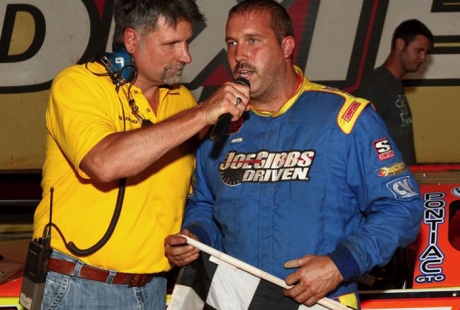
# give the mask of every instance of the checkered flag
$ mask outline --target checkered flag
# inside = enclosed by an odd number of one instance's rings
[[[194,262],[182,268],[179,273],[167,310],[266,310],[270,309],[283,310],[322,310],[326,309],[337,310],[350,309],[345,306],[331,299],[323,298],[314,307],[309,307],[297,303],[292,299],[283,296],[281,288],[288,288],[284,281],[234,258],[187,237],[188,243],[200,249],[200,257]]]

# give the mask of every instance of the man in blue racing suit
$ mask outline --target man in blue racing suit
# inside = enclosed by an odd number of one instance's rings
[[[186,208],[182,233],[285,280],[292,288],[284,291],[285,295],[310,306],[326,295],[358,308],[356,279],[378,265],[383,265],[388,262],[397,248],[408,244],[416,238],[421,222],[423,206],[416,181],[404,163],[384,124],[367,100],[354,97],[344,92],[310,82],[292,62],[292,54],[295,45],[290,20],[284,8],[273,0],[246,0],[237,5],[230,11],[226,31],[229,63],[235,77],[245,77],[250,83],[250,110],[244,115],[242,124],[232,124],[230,134],[220,143],[204,140],[198,150],[193,191]],[[175,235],[165,239],[166,253],[171,262],[181,267],[198,258],[198,250],[185,244],[185,238]]]

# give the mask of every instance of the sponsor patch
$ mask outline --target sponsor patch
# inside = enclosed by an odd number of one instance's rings
[[[379,159],[381,161],[394,157],[394,152],[392,149],[388,139],[387,138],[383,138],[373,142],[375,151],[376,151]]]
[[[305,150],[301,151],[295,150],[290,151],[278,152],[260,151],[256,153],[238,153],[234,151],[229,152],[219,166],[221,178],[224,183],[231,186],[235,186],[245,182],[259,182],[263,183],[272,182],[295,181],[310,181],[309,172],[315,156],[315,151],[311,150]]]
[[[396,199],[403,199],[411,197],[417,195],[417,192],[415,191],[413,186],[410,181],[409,176],[407,176],[392,181],[386,184],[387,187],[393,194]]]
[[[354,101],[347,109],[341,118],[347,122],[351,121],[351,120],[361,104],[360,102]]]
[[[402,162],[398,162],[388,167],[384,167],[380,168],[378,175],[381,177],[385,177],[398,175],[403,173],[407,171],[406,165]]]
[[[241,137],[239,137],[237,138],[231,139],[230,143],[232,144],[236,143],[240,143],[244,141],[245,140]]]

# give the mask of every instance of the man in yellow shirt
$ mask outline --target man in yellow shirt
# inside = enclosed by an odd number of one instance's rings
[[[49,104],[46,114],[47,142],[42,184],[43,198],[36,211],[34,222],[34,238],[41,237],[49,226],[51,196],[53,206],[52,213],[51,246],[53,250],[43,296],[42,309],[161,309],[165,309],[166,281],[164,273],[171,268],[164,254],[163,242],[166,236],[179,232],[193,168],[194,152],[191,138],[207,126],[215,124],[220,115],[229,113],[236,121],[247,108],[249,90],[247,86],[228,81],[210,98],[198,105],[189,90],[178,83],[184,66],[191,62],[189,43],[192,37],[193,23],[205,20],[193,0],[146,1],[116,0],[114,8],[115,27],[114,40],[114,53],[99,55],[94,62],[72,66],[59,73],[53,82]],[[118,60],[127,58],[133,61],[119,68]]]

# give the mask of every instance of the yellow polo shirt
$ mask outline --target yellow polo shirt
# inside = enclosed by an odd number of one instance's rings
[[[115,209],[119,185],[118,181],[107,184],[93,182],[79,167],[82,158],[100,141],[109,134],[140,128],[140,124],[132,113],[122,87],[117,94],[114,85],[108,76],[97,76],[106,72],[103,67],[95,63],[76,65],[63,70],[54,80],[46,116],[47,137],[46,144],[46,157],[43,169],[43,199],[35,212],[34,227],[34,238],[42,237],[44,227],[49,221],[50,199],[50,188],[54,187],[52,221],[59,228],[67,242],[73,242],[79,249],[86,249],[97,243],[107,230]],[[189,141],[169,152],[139,175],[128,178],[120,217],[113,234],[107,243],[97,252],[87,257],[78,257],[85,262],[97,267],[131,273],[151,273],[169,270],[170,266],[164,254],[164,240],[167,235],[179,232],[193,168],[193,147]],[[156,116],[139,88],[132,86],[131,92],[141,114],[155,124],[196,105],[193,95],[183,86],[161,88],[158,112]],[[52,247],[73,256],[67,249],[61,237],[54,228],[52,234]],[[144,148],[155,147],[153,142]]]

